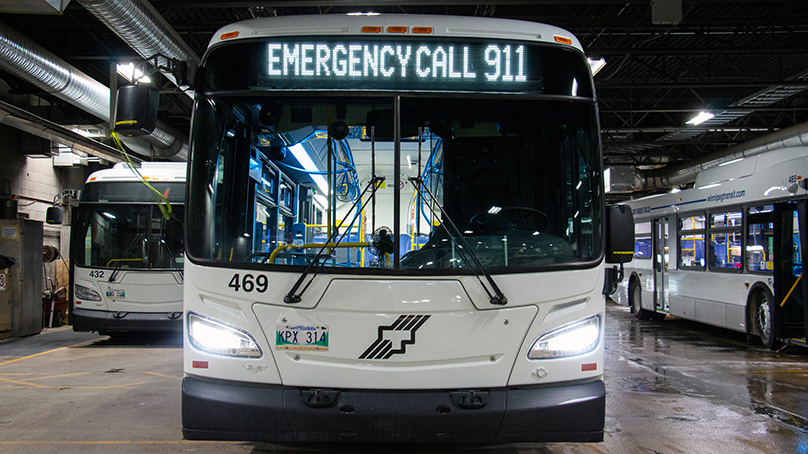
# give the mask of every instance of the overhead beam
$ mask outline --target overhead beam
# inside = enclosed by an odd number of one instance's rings
[[[119,162],[123,161],[122,155],[117,149],[83,136],[62,126],[33,114],[3,101],[0,101],[0,122],[41,138],[62,144],[78,151],[113,162]]]

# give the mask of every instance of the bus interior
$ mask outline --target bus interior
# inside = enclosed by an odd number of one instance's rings
[[[201,99],[196,118],[190,189],[204,198],[191,202],[189,239],[191,254],[206,260],[248,262],[270,266],[318,264],[337,268],[458,269],[473,267],[472,260],[487,268],[502,269],[548,267],[595,261],[601,251],[598,146],[597,124],[592,102],[496,98],[485,100],[455,97],[401,96],[398,106],[393,96],[329,97],[299,96],[221,97]],[[476,260],[464,252],[463,239],[477,256]]]

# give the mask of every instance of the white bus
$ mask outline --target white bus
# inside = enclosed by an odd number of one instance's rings
[[[616,296],[618,302],[629,305],[637,318],[661,320],[670,315],[747,333],[751,342],[760,342],[772,349],[781,341],[804,343],[808,318],[805,308],[805,292],[808,287],[797,282],[802,274],[802,251],[806,244],[805,232],[806,179],[808,175],[808,146],[781,149],[727,162],[699,172],[694,188],[674,193],[642,198],[625,203],[633,210],[635,225],[635,252],[633,261],[626,264],[625,277]]]
[[[182,331],[183,229],[186,163],[143,163],[135,170],[129,163],[117,163],[112,168],[94,172],[89,176],[81,193],[79,204],[72,212],[70,257],[71,281],[69,320],[75,331],[95,331],[104,334],[144,331]]]
[[[598,121],[591,72],[578,40],[565,30],[537,23],[464,17],[403,15],[355,16],[323,15],[256,19],[226,26],[215,34],[199,70],[191,136],[186,220],[185,329],[182,417],[184,438],[310,442],[317,441],[431,442],[598,441],[603,439],[605,401],[603,375],[604,206]]]

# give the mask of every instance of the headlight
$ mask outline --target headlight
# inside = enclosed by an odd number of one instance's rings
[[[251,335],[247,332],[201,316],[193,313],[188,313],[188,333],[190,343],[199,350],[214,354],[228,356],[256,358],[262,356],[262,351]]]
[[[75,284],[75,295],[76,299],[88,301],[103,301],[99,293],[87,287],[81,285]]]
[[[529,359],[541,359],[565,357],[580,355],[593,351],[598,345],[600,337],[601,316],[597,315],[592,317],[567,325],[542,335],[535,341],[528,354]]]

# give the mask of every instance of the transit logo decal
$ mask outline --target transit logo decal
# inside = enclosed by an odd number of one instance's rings
[[[713,194],[707,197],[707,201],[710,202],[720,203],[726,201],[724,200],[729,200],[737,198],[741,198],[745,196],[745,190],[741,190],[737,191],[731,191],[723,193],[717,194]]]
[[[365,351],[358,359],[388,359],[395,354],[405,354],[407,345],[415,344],[415,333],[432,315],[401,315],[391,326],[378,326],[378,338]]]

